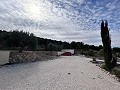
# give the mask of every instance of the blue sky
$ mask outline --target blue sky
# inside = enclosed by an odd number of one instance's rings
[[[112,42],[112,46],[120,46],[120,37],[119,39],[120,33],[120,0],[0,0],[0,29],[9,31],[12,30],[17,30],[15,29],[21,30],[28,31],[35,34],[36,36],[53,39],[71,42],[72,41],[83,42],[89,44],[99,45],[102,44],[100,34],[100,26],[101,20],[108,20]]]

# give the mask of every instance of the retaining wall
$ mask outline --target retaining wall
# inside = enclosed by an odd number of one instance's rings
[[[9,63],[18,63],[27,62],[40,61],[46,60],[53,59],[57,57],[57,52],[53,51],[52,52],[50,51],[34,51],[36,52],[30,51],[24,51],[21,53],[20,53],[17,51],[11,51],[9,57]]]

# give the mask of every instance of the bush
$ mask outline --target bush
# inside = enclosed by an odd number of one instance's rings
[[[101,68],[106,70],[107,71],[111,72],[111,70],[106,67],[105,63],[101,65]]]
[[[118,68],[114,68],[111,73],[116,75],[116,76],[120,78],[120,70]]]
[[[95,56],[95,54],[94,50],[90,49],[88,52],[88,55],[91,56]]]
[[[98,56],[103,57],[104,56],[103,51],[103,49],[100,49],[100,51],[98,51],[97,55],[98,53]]]
[[[105,63],[101,65],[101,68],[106,70],[106,68]]]
[[[111,62],[111,66],[113,69],[116,65],[117,67],[117,58],[114,54]]]

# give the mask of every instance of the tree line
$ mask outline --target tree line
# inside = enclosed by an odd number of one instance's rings
[[[28,50],[44,50],[48,51],[50,50],[55,51],[59,51],[63,49],[75,49],[87,51],[90,50],[100,51],[99,50],[103,49],[103,46],[101,45],[97,46],[86,44],[85,44],[82,42],[77,42],[73,41],[70,43],[61,41],[53,40],[45,38],[36,37],[33,33],[26,32],[24,31],[20,31],[16,30],[10,31],[9,32],[4,30],[0,30],[0,49],[13,49],[13,50],[18,48],[23,47],[23,49]],[[116,47],[112,49],[114,50],[112,51],[120,53],[120,48]]]
[[[84,51],[92,49],[93,50],[98,51],[103,48],[102,45],[97,46],[86,44],[85,44],[82,42],[78,42],[72,41],[71,43],[65,42],[54,40],[43,38],[37,37],[32,33],[27,32],[23,31],[13,30],[14,31],[9,31],[9,32],[4,30],[0,30],[0,49],[9,49],[13,50],[15,49],[19,49],[20,53],[21,52],[24,50],[33,50],[31,51],[38,50],[54,51],[59,51],[63,49],[71,49],[86,50]]]
[[[8,32],[4,30],[0,30],[0,49],[19,49],[19,52],[22,52],[26,46],[29,50],[35,50],[35,49],[37,45],[37,40],[35,36],[31,33],[22,31],[12,31]]]

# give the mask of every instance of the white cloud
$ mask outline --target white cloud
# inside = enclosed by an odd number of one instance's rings
[[[33,33],[38,36],[48,38],[66,41],[70,42],[74,40],[75,41],[82,41],[85,43],[98,45],[101,44],[100,29],[100,23],[102,19],[107,19],[109,22],[109,26],[111,30],[112,39],[112,44],[113,46],[120,45],[119,41],[120,41],[119,37],[115,37],[115,36],[119,36],[119,33],[113,33],[112,31],[116,31],[119,32],[120,28],[120,4],[119,0],[100,1],[86,0],[1,0],[0,3],[0,29],[10,30],[13,29],[18,29],[28,31]]]

